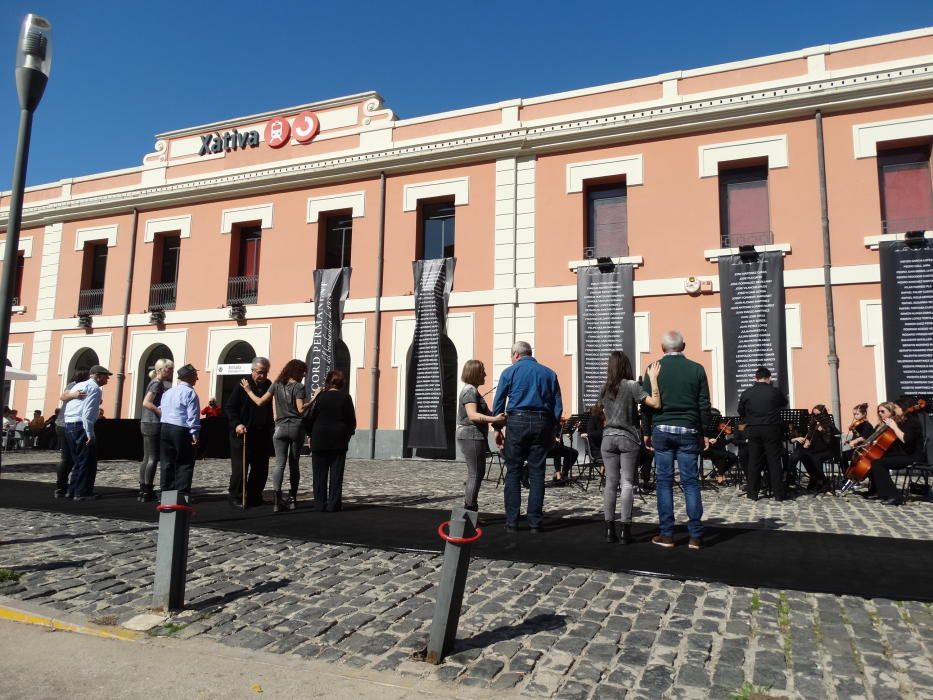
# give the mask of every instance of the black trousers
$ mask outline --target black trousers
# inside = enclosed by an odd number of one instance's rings
[[[246,506],[261,505],[263,492],[268,478],[270,455],[272,443],[272,426],[266,430],[250,430],[246,436]],[[244,462],[243,437],[234,435],[230,437],[231,473],[229,488],[230,496],[237,499],[241,498],[243,489]]]
[[[342,510],[342,491],[346,454],[346,450],[312,450],[311,454],[312,458],[313,486],[315,504],[318,509],[330,512],[336,512]]]
[[[579,453],[576,449],[556,442],[547,455],[548,458],[553,458],[555,474],[560,473],[562,479],[566,479],[569,475],[572,467],[578,459]]]
[[[783,486],[781,455],[783,439],[783,429],[781,425],[751,425],[746,427],[746,434],[748,438],[748,478],[747,493],[750,498],[757,499],[760,489],[761,474],[763,467],[767,466],[772,495],[774,500],[783,500],[784,491]]]
[[[193,471],[196,458],[196,451],[190,431],[186,427],[163,423],[160,432],[160,465],[161,469],[160,484],[162,491],[175,490],[185,494],[190,493],[193,477]]]
[[[826,461],[830,459],[832,455],[829,451],[816,452],[798,445],[795,449],[791,461],[793,467],[799,462],[803,463],[804,467],[809,475],[811,483],[822,482],[825,478],[822,465]]]
[[[870,477],[874,485],[875,490],[880,498],[885,499],[897,497],[901,494],[895,485],[890,473],[892,469],[905,469],[917,461],[911,456],[902,456],[888,456],[877,459],[872,462],[870,470]]]

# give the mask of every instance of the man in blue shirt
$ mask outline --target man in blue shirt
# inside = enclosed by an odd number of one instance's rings
[[[66,496],[77,501],[92,500],[99,497],[93,492],[97,469],[95,425],[99,417],[102,399],[101,387],[107,384],[112,373],[101,365],[95,365],[89,369],[89,379],[73,386],[70,392],[79,397],[83,394],[83,398],[75,398],[66,403],[64,412],[65,438],[73,466],[67,489]]]
[[[160,403],[161,415],[160,446],[161,491],[176,490],[184,494],[190,493],[200,428],[200,405],[199,398],[193,388],[198,379],[197,370],[189,363],[177,370],[178,384],[164,392]]]
[[[501,428],[496,430],[496,445],[503,449],[506,468],[504,492],[507,531],[516,532],[521,506],[521,472],[526,461],[529,469],[529,492],[527,510],[527,518],[532,534],[540,531],[543,512],[545,464],[548,451],[553,443],[555,428],[559,423],[563,408],[558,378],[554,371],[538,363],[532,356],[532,348],[527,342],[519,341],[512,346],[512,366],[506,369],[500,377],[492,414],[507,413],[505,436]]]

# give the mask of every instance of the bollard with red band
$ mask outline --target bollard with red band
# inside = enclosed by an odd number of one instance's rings
[[[184,605],[190,519],[194,512],[188,501],[189,495],[176,491],[163,491],[160,504],[156,506],[159,516],[159,525],[155,577],[153,593],[153,607],[169,611],[182,609]]]
[[[477,527],[477,512],[455,507],[449,521],[442,523],[438,528],[438,534],[446,542],[440,580],[437,591],[437,603],[431,627],[428,645],[424,653],[424,659],[431,664],[440,664],[453,647],[456,637],[469,563],[472,544],[482,538],[482,530]]]

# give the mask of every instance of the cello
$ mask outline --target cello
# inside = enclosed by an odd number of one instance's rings
[[[881,423],[863,446],[859,446],[855,451],[858,455],[853,457],[853,461],[846,473],[846,484],[842,487],[841,493],[848,491],[854,484],[862,481],[869,474],[872,462],[884,456],[891,445],[895,443],[898,439],[893,430],[885,423]],[[905,416],[923,409],[927,404],[921,398],[917,403],[904,411]]]

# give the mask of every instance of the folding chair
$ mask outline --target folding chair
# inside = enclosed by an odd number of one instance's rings
[[[484,480],[491,481],[491,472],[494,465],[498,464],[499,470],[498,476],[496,480],[496,487],[497,489],[504,477],[504,458],[502,450],[493,450],[487,444],[486,448],[487,450],[484,456],[486,463],[486,472]]]
[[[923,432],[926,463],[914,463],[902,471],[903,480],[902,485],[902,497],[906,500],[919,489],[927,499],[933,495],[930,484],[933,477],[933,418],[930,414],[924,413],[919,416]]]
[[[593,454],[592,446],[588,436],[580,435],[579,440],[583,447],[583,461],[578,463],[578,477],[575,483],[582,491],[588,491],[589,484],[593,479],[598,474],[601,486],[604,478],[604,468],[602,456]],[[584,483],[580,484],[585,474],[586,479]]]

